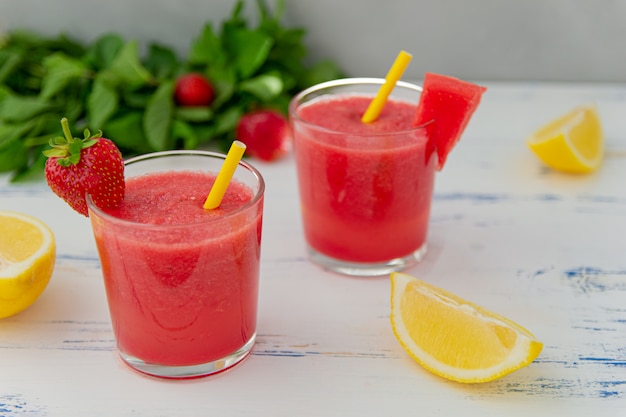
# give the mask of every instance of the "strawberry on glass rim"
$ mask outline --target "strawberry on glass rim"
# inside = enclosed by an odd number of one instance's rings
[[[64,134],[49,141],[51,149],[44,151],[44,155],[48,157],[45,167],[45,178],[52,191],[64,200],[75,210],[84,216],[88,216],[88,211],[85,199],[86,194],[90,195],[96,205],[101,208],[109,208],[117,206],[123,199],[125,187],[124,178],[124,165],[122,155],[116,145],[110,140],[102,137],[102,132],[93,135],[85,128],[83,139],[73,137],[67,119],[63,118],[61,122]]]

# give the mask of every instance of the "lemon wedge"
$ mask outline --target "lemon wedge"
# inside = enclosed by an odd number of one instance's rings
[[[589,173],[597,170],[602,164],[604,149],[604,140],[601,122],[596,106],[590,105],[583,105],[552,121],[540,128],[527,138],[527,145],[546,165],[556,170],[569,173]]]
[[[391,273],[391,324],[396,338],[409,355],[426,369],[439,376],[462,383],[477,383],[491,381],[506,375],[529,364],[539,356],[543,346],[530,332],[514,322],[423,281],[403,273]]]
[[[55,260],[56,252],[54,235],[50,228],[41,221],[29,215],[10,211],[0,211],[0,318],[9,317],[22,311],[34,303],[47,286],[53,271]]]

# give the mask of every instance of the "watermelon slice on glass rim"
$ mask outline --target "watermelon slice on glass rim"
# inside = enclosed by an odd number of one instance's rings
[[[430,144],[436,149],[438,156],[437,170],[442,170],[449,153],[459,140],[473,114],[480,103],[482,94],[486,91],[486,87],[481,86],[449,76],[433,73],[426,73],[422,86],[423,90],[418,105],[413,125],[427,125]]]

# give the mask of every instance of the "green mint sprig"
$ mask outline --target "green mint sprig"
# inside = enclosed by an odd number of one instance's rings
[[[139,54],[140,45],[135,40],[126,40],[116,34],[104,34],[88,45],[62,35],[50,39],[28,31],[12,31],[0,40],[0,172],[10,172],[12,182],[42,177],[45,160],[42,152],[50,149],[49,138],[61,135],[59,120],[66,116],[72,131],[101,130],[105,136],[115,141],[125,157],[148,152],[175,149],[193,149],[206,145],[213,145],[223,149],[233,140],[236,124],[242,115],[256,108],[273,108],[286,113],[289,101],[295,93],[313,84],[342,76],[342,72],[333,61],[322,61],[310,66],[304,64],[307,54],[304,29],[287,27],[281,23],[285,2],[278,1],[273,14],[263,0],[256,0],[259,17],[257,25],[253,27],[244,17],[244,0],[238,0],[229,18],[222,22],[218,29],[208,22],[191,42],[188,55],[180,58],[171,47],[155,43],[148,45],[145,56]],[[215,88],[216,97],[209,107],[178,107],[173,99],[176,77],[189,72],[200,72],[207,76]]]

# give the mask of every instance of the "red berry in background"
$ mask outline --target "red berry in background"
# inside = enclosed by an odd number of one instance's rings
[[[214,98],[214,88],[207,78],[198,73],[189,73],[179,77],[176,82],[174,97],[176,102],[181,106],[207,106],[211,104]]]
[[[246,114],[240,118],[236,128],[236,138],[247,145],[246,151],[248,155],[267,161],[275,160],[288,152],[291,146],[290,131],[287,119],[279,112],[272,110],[257,110]]]

